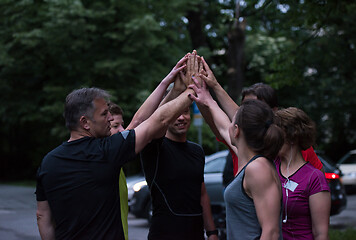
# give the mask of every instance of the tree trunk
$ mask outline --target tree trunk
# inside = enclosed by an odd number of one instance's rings
[[[188,26],[188,30],[191,38],[192,44],[193,49],[198,49],[198,48],[203,46],[207,46],[207,41],[204,32],[203,33],[202,29],[201,15],[202,15],[201,11],[189,11],[187,12]]]
[[[229,44],[227,56],[228,56],[228,73],[227,71],[228,77],[228,92],[231,97],[234,101],[238,101],[242,89],[244,78],[243,68],[244,56],[244,44],[245,40],[244,23],[240,22],[236,19],[232,25],[229,33],[228,34],[228,38]]]

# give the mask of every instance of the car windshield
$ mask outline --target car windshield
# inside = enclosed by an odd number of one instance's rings
[[[356,164],[356,154],[352,154],[341,163],[343,164]]]
[[[214,159],[210,161],[205,164],[204,173],[222,173],[224,169],[226,160],[226,157],[220,157],[215,159]]]

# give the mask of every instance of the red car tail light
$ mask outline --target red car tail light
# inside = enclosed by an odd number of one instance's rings
[[[326,178],[327,180],[338,179],[340,178],[339,174],[333,173],[325,173]]]

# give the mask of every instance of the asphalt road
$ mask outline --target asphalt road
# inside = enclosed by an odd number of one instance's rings
[[[0,240],[39,240],[40,238],[36,222],[36,202],[34,192],[34,188],[28,187],[23,187],[4,185],[0,185]],[[344,228],[351,227],[356,228],[356,194],[348,195],[348,204],[346,209],[338,215],[331,217],[330,222],[331,227],[336,228]],[[137,219],[130,215],[129,216],[129,240],[142,240],[147,239],[148,227],[147,221],[143,219]]]

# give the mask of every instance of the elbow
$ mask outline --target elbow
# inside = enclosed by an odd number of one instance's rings
[[[274,227],[276,228],[272,228],[268,230],[266,230],[266,229],[262,231],[261,239],[269,239],[278,240],[280,237],[280,231],[279,227]]]
[[[163,137],[166,133],[167,130],[170,123],[167,119],[166,117],[162,116],[156,116],[151,123],[153,132],[153,138],[159,138]]]
[[[36,217],[38,223],[43,217],[43,213],[42,215],[41,211],[37,210],[36,213]]]

